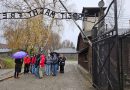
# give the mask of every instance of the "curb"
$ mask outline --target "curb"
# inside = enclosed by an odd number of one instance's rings
[[[0,82],[7,80],[14,77],[14,75],[11,75],[5,78],[1,79],[0,78]],[[19,74],[20,75],[24,74],[23,73],[23,72]]]
[[[14,71],[15,70],[12,70],[5,73],[1,74],[0,75],[1,76],[2,76]]]
[[[14,76],[10,76],[2,79],[0,79],[0,82],[7,80],[13,77]]]

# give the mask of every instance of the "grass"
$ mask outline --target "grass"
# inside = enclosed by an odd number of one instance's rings
[[[3,58],[4,60],[5,69],[6,68],[14,68],[15,64],[13,59],[9,57]]]

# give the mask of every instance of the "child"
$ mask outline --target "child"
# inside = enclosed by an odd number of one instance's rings
[[[62,56],[64,57],[60,57],[60,73],[64,73],[64,69],[66,57]]]

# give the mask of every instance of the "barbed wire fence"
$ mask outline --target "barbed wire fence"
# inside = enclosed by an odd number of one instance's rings
[[[126,90],[129,88],[127,87],[126,86],[126,82],[129,87],[128,81],[129,82],[128,78],[123,78],[125,77],[129,77],[129,73],[128,70],[130,66],[128,63],[126,67],[126,62],[129,63],[129,55],[130,51],[127,49],[125,49],[129,47],[129,40],[128,42],[129,36],[128,38],[129,34],[130,36],[128,27],[124,29],[122,28],[125,28],[121,25],[124,24],[128,26],[128,23],[126,22],[120,21],[122,20],[126,21],[128,20],[129,22],[129,18],[120,18],[118,14],[117,8],[118,4],[117,5],[117,0],[112,0],[108,7],[108,8],[105,14],[101,12],[100,13],[101,15],[98,22],[94,25],[92,32],[93,38],[92,44],[93,54],[92,59],[93,57],[92,64],[93,68],[92,72],[93,70],[92,76],[93,74],[93,80],[94,86],[99,88],[101,90]],[[127,34],[122,34],[125,33]],[[128,53],[125,53],[126,52]]]

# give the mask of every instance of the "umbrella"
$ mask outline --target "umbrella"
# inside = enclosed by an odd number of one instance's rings
[[[12,55],[13,58],[18,59],[24,58],[27,54],[27,53],[23,51],[19,51],[15,53]]]
[[[51,52],[50,55],[52,56],[56,55],[59,56],[59,53],[55,52]]]

